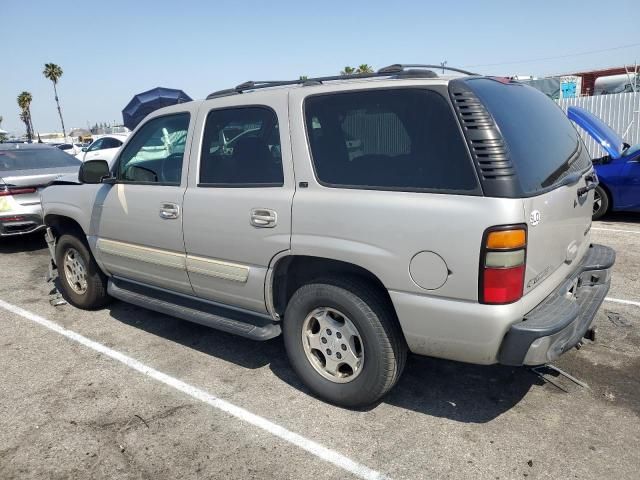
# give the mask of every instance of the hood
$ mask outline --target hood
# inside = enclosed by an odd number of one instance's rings
[[[617,160],[623,156],[624,148],[624,142],[621,136],[619,135],[599,118],[590,112],[580,107],[570,106],[567,113],[568,118],[574,122],[588,133],[607,153],[613,160]]]

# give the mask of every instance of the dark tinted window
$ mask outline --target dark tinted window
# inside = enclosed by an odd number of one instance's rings
[[[265,107],[245,107],[241,108],[214,110],[208,114],[206,121],[201,155],[200,184],[212,186],[283,186],[282,158],[278,123],[276,115],[272,110]]]
[[[118,167],[118,179],[127,182],[155,183],[167,185],[179,185],[181,181],[182,166],[190,117],[188,113],[181,113],[154,118],[149,121],[139,129],[120,155]]]
[[[519,84],[504,84],[498,81],[487,79],[474,79],[466,82],[485,105],[492,115],[504,138],[524,192],[531,193],[551,186],[560,180],[569,172],[581,170],[590,166],[590,161],[585,149],[579,152],[580,140],[576,130],[561,109],[543,93],[533,88]]]
[[[74,157],[54,147],[50,148],[17,149],[5,150],[0,150],[0,171],[21,170],[39,169],[76,166],[79,167],[81,162]]]
[[[423,89],[386,89],[313,96],[305,101],[306,124],[316,173],[321,182],[331,185],[406,190],[472,191],[477,189],[476,177],[462,137],[450,107],[446,100],[435,92]]]
[[[101,147],[103,149],[118,148],[123,144],[121,143],[124,143],[117,139],[109,137],[104,137],[103,140]]]

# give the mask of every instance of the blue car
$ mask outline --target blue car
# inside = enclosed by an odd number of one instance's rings
[[[630,146],[624,142],[622,138],[599,118],[582,108],[573,106],[568,109],[568,117],[595,139],[603,148],[607,152],[606,156],[592,160],[599,178],[599,184],[594,191],[593,220],[599,219],[609,211],[631,211],[640,212],[640,144]]]

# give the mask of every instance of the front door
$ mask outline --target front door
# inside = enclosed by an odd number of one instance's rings
[[[117,182],[106,192],[98,218],[98,230],[97,249],[99,257],[106,270],[115,276],[188,294],[193,294],[186,271],[184,243],[182,232],[182,201],[186,185],[187,160],[191,134],[189,129],[190,113],[181,112],[152,118],[137,131],[124,148],[115,167]]]
[[[273,94],[268,105],[252,105],[223,108],[219,98],[214,105],[205,103],[200,115],[205,118],[204,130],[196,148],[200,149],[199,168],[190,173],[190,182],[184,200],[184,231],[188,273],[195,293],[201,298],[265,313],[264,283],[267,270],[271,260],[277,253],[290,248],[291,223],[291,206],[294,190],[294,184],[287,127],[287,111],[286,96]]]

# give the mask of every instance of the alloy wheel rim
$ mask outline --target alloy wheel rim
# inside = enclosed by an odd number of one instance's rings
[[[63,262],[63,268],[66,280],[71,289],[77,294],[81,295],[87,292],[87,282],[86,267],[84,261],[77,250],[73,248],[69,248],[65,254]]]
[[[360,375],[364,362],[364,345],[359,331],[350,319],[340,311],[329,307],[320,307],[315,309],[305,318],[302,328],[302,341],[305,354],[308,360],[316,371],[323,377],[335,383],[347,383],[354,380]]]
[[[602,198],[600,194],[596,189],[594,192],[593,212],[594,216],[601,208],[602,204]]]

